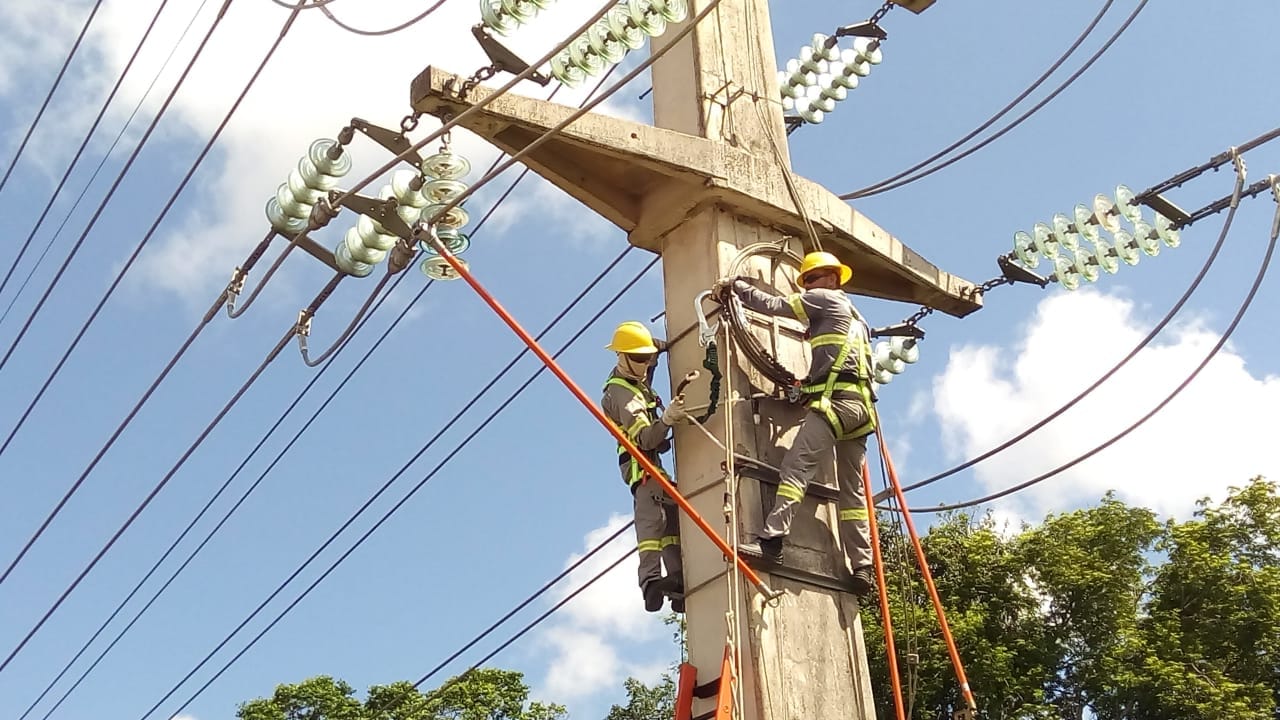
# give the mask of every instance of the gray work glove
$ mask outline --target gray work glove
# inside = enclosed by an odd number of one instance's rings
[[[682,394],[672,399],[670,403],[665,409],[660,419],[664,425],[671,426],[688,421],[689,415],[684,406],[684,398]]]
[[[737,292],[735,285],[737,278],[733,277],[724,277],[715,281],[712,286],[711,291],[713,297],[721,297],[723,293],[726,289],[733,292]]]

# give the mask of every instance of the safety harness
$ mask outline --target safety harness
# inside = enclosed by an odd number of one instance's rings
[[[619,426],[630,440],[637,443],[640,432],[658,420],[661,405],[655,394],[647,392],[639,386],[621,377],[611,377],[606,382],[605,389],[612,385],[624,387],[645,404],[645,412],[637,417],[630,427],[624,428]],[[644,473],[638,461],[619,443],[617,447],[619,467],[629,465],[626,477],[627,486],[634,492],[637,486],[644,478]]]
[[[823,416],[832,428],[837,440],[853,439],[865,436],[876,431],[874,401],[869,382],[871,350],[865,335],[857,331],[860,325],[850,303],[850,325],[846,333],[829,333],[807,338],[811,351],[824,346],[839,346],[838,352],[824,381],[800,386],[800,392],[809,396],[816,396],[807,405]],[[869,420],[856,428],[845,428],[830,400],[836,391],[856,391],[864,402]],[[808,326],[809,319],[801,301],[802,294],[792,294],[787,299],[798,320]],[[851,353],[856,359],[856,380],[840,379],[845,364]]]

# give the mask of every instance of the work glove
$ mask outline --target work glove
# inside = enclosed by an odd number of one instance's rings
[[[735,284],[738,278],[730,277],[724,277],[715,281],[712,286],[711,291],[713,296],[718,298],[722,296],[726,289],[730,291],[736,292]]]
[[[671,426],[688,421],[689,415],[684,406],[684,398],[682,394],[672,399],[670,403],[665,409],[660,419],[664,425]]]

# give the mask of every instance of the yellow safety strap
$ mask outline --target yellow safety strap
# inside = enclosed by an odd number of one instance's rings
[[[657,404],[655,400],[651,400],[640,387],[625,379],[617,377],[611,377],[606,381],[605,388],[614,385],[625,388],[645,403],[646,409],[652,412],[656,412]],[[624,429],[625,434],[634,441],[642,430],[652,424],[650,417],[646,414],[638,417],[630,427]],[[631,458],[628,470],[628,487],[634,487],[643,477],[643,472],[641,466],[635,458]],[[628,452],[620,442],[616,448],[620,456]]]
[[[661,539],[653,539],[649,540],[642,540],[637,542],[637,549],[642,552],[651,551],[660,551],[662,548],[662,543]]]
[[[804,497],[804,489],[785,483],[780,483],[777,487],[777,495],[800,503]]]
[[[838,440],[853,439],[869,434],[875,430],[874,411],[868,380],[869,376],[868,349],[860,335],[854,335],[852,324],[847,334],[829,333],[809,338],[810,348],[840,344],[840,348],[823,383],[805,386],[800,389],[808,394],[818,393],[819,397],[810,403],[810,407],[821,414],[831,426]],[[857,428],[845,429],[838,415],[832,407],[831,398],[834,392],[855,389],[861,394],[870,420]],[[837,382],[838,377],[851,351],[855,353],[859,382]]]
[[[681,544],[679,536],[671,535],[669,536],[663,536],[660,542],[662,548]]]
[[[866,508],[840,509],[839,516],[840,521],[865,521],[869,520],[869,515]]]

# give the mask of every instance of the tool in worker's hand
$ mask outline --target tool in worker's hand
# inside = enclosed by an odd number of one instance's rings
[[[677,386],[674,395],[678,397],[678,396],[682,395],[685,389],[692,381],[697,379],[700,375],[700,371],[694,370],[687,373]]]

